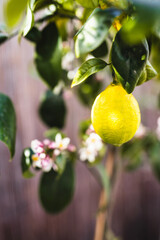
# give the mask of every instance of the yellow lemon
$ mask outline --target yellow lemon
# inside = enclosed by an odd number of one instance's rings
[[[138,103],[132,94],[128,94],[121,85],[117,85],[111,84],[101,93],[97,97],[92,107],[91,118],[92,124],[96,133],[102,138],[104,142],[119,146],[124,143],[130,140],[134,135],[138,128],[140,124],[141,118],[140,111]]]

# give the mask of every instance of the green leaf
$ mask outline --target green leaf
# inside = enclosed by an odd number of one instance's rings
[[[54,214],[58,213],[64,209],[71,201],[73,196],[74,190],[74,169],[72,163],[68,161],[65,169],[62,175],[58,175],[58,173],[51,171],[48,173],[44,173],[42,176],[40,183],[39,190],[39,194],[42,205],[47,212]]]
[[[1,93],[0,94],[0,110],[1,108],[0,115],[0,141],[4,142],[7,146],[10,152],[11,158],[14,156],[15,150],[16,131],[16,117],[14,108],[12,103],[9,97]]]
[[[31,8],[30,4],[28,3],[26,16],[21,29],[20,32],[21,35],[25,37],[29,32],[33,26],[34,24],[34,15]]]
[[[105,57],[108,53],[108,47],[106,41],[104,41],[100,46],[91,52],[91,53],[94,57],[99,58]]]
[[[145,68],[142,72],[139,79],[138,80],[137,86],[138,85],[140,85],[149,80],[153,79],[157,74],[156,70],[155,70],[149,61],[150,60],[148,60]]]
[[[32,178],[34,175],[31,171],[30,169],[32,165],[32,160],[31,158],[33,154],[33,151],[29,148],[25,148],[27,149],[24,149],[21,159],[21,165],[22,173],[24,178]]]
[[[103,81],[99,81],[93,76],[89,76],[87,80],[76,89],[77,90],[77,94],[82,103],[87,106],[91,108],[96,97],[101,92],[103,83],[101,82]]]
[[[142,72],[138,80],[137,85],[138,86],[142,84],[146,81],[147,77],[147,74],[146,67]]]
[[[151,43],[151,62],[153,66],[156,70],[158,74],[158,78],[160,78],[160,53],[159,55],[160,49],[160,39],[158,37],[152,36]]]
[[[144,39],[147,36],[152,32],[158,33],[160,25],[159,23],[160,21],[160,14],[159,16],[160,8],[160,2],[158,1],[152,1],[136,0],[132,0],[133,6],[133,15],[134,17],[128,21],[125,25],[123,29],[123,33],[125,37],[126,41],[128,41],[133,44],[133,43],[137,43]]]
[[[149,61],[147,61],[146,67],[147,77],[146,81],[147,81],[154,78],[156,75],[157,77],[157,72],[153,67]]]
[[[85,120],[81,122],[80,121],[79,129],[79,133],[81,138],[83,138],[86,133],[87,130],[91,124],[91,119],[86,119],[88,120]]]
[[[60,133],[62,137],[62,138],[66,137],[64,133],[60,132],[61,131],[57,128],[52,128],[50,129],[44,132],[46,133],[44,134],[46,138],[51,139],[49,140],[55,141],[55,138],[58,133]]]
[[[104,190],[106,193],[107,199],[109,198],[110,194],[110,180],[108,175],[106,171],[104,166],[101,164],[100,164],[96,166],[97,171],[98,170],[101,180]]]
[[[8,40],[8,34],[0,32],[0,45],[4,43],[4,42]]]
[[[89,9],[91,8],[95,8],[99,6],[99,1],[97,0],[76,0],[80,5],[86,8],[90,8]]]
[[[128,1],[126,0],[115,0],[117,1],[111,0],[99,0],[99,3],[101,7],[105,6],[106,7],[114,7],[122,9],[124,9],[128,7]]]
[[[49,24],[42,30],[41,35],[42,33],[41,38],[37,43],[36,48],[36,52],[35,61],[37,69],[40,75],[43,79],[46,84],[51,88],[55,87],[57,84],[61,76],[61,59],[62,55],[61,50],[61,39],[58,32],[56,25],[53,22]]]
[[[61,95],[57,95],[52,93],[53,92],[48,90],[44,95],[41,103],[39,107],[39,114],[44,123],[48,126],[51,127],[63,128],[65,122],[66,112],[66,106],[64,101]]]
[[[41,32],[35,27],[33,27],[27,34],[25,37],[26,39],[30,41],[35,43],[39,41],[41,37]]]
[[[67,160],[66,156],[63,154],[61,154],[56,157],[56,161],[55,162],[58,167],[58,173],[61,174],[64,172],[66,166]]]
[[[125,165],[125,170],[130,171],[136,170],[136,169],[142,165],[143,160],[143,156],[144,144],[143,139],[133,139],[133,140],[126,143],[121,146],[121,153],[124,165]]]
[[[131,93],[134,89],[138,82],[138,80],[140,76],[146,65],[146,63],[148,59],[148,53],[149,53],[147,41],[144,41],[138,44],[134,45],[127,44],[122,35],[120,30],[116,35],[115,39],[112,46],[111,55],[111,61],[118,79],[121,83],[124,89],[129,93]]]
[[[22,17],[25,9],[26,9],[27,1],[28,0],[7,0],[4,6],[4,11],[7,25],[12,28],[13,27],[18,24]]]
[[[99,8],[96,8],[92,13],[86,22],[75,36],[75,49],[76,57],[80,57],[80,56],[88,53],[96,49],[105,39],[109,29],[115,17],[119,15],[120,11],[116,9],[111,9],[113,8],[103,10]]]
[[[76,73],[76,74],[72,82],[71,88],[72,87],[73,87],[77,85],[78,85],[83,82],[91,75],[103,69],[107,66],[107,63],[104,61],[100,59],[94,58],[93,59],[89,59],[89,60],[83,63]]]

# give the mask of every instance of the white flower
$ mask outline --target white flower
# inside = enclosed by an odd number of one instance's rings
[[[59,149],[55,149],[54,152],[55,157],[56,156],[60,155],[60,153],[61,153]]]
[[[43,143],[45,146],[49,146],[51,143],[52,142],[48,139],[45,139],[44,138]]]
[[[39,167],[37,168],[42,168],[42,164],[41,160],[37,154],[36,154],[32,155],[33,164],[32,162],[32,164],[34,168]]]
[[[136,139],[137,138],[141,138],[145,136],[147,132],[147,128],[142,124],[141,123],[136,133],[135,134]]]
[[[61,149],[59,150],[63,150],[67,149],[68,146],[70,142],[70,139],[68,138],[63,138],[62,140],[62,137],[60,133],[58,133],[55,138],[55,144],[56,148]]]
[[[43,146],[43,144],[39,141],[36,139],[32,141],[31,144],[31,150],[32,148],[33,152],[38,153],[42,153],[44,151]]]
[[[38,167],[39,168],[43,168],[41,169],[45,172],[49,172],[52,168],[54,163],[55,166],[54,162],[53,164],[53,159],[52,159],[44,153],[43,153],[39,154],[40,155],[36,154],[32,155],[33,164],[32,162],[32,164],[34,168]]]
[[[160,117],[158,117],[157,122],[157,127],[156,132],[158,140],[160,140]]]
[[[47,157],[45,158],[41,161],[42,163],[42,168],[44,172],[48,172],[52,169],[53,165],[53,160],[51,158]]]
[[[86,134],[90,135],[91,133],[95,133],[95,131],[92,124],[91,124],[88,129],[87,128]]]
[[[91,133],[89,137],[88,137],[86,141],[86,145],[93,148],[97,151],[101,150],[101,149],[103,145],[101,138],[95,133]]]
[[[89,147],[83,147],[85,148],[81,148],[79,151],[80,156],[80,160],[83,161],[88,160],[90,162],[94,162],[97,155],[97,154],[96,150],[95,152],[93,148]]]

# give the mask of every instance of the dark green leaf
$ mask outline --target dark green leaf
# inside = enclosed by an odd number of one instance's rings
[[[122,36],[121,29],[117,34],[112,46],[111,55],[111,60],[116,74],[118,79],[121,83],[124,89],[129,93],[131,93],[134,89],[137,84],[139,78],[146,65],[146,63],[148,59],[148,51],[149,53],[147,41],[144,41],[138,44],[134,45],[127,44],[124,40]]]
[[[75,52],[77,57],[79,57],[84,54],[88,53],[96,49],[105,39],[109,29],[115,17],[119,15],[120,13],[121,12],[116,9],[112,8],[103,10],[99,8],[96,8],[92,13],[86,22],[75,36]]]
[[[108,53],[108,47],[106,41],[104,41],[100,46],[90,53],[94,56],[94,57],[99,58],[105,57]]]
[[[21,160],[21,165],[22,173],[24,178],[30,178],[34,176],[34,175],[31,171],[30,169],[32,165],[32,160],[31,158],[33,154],[33,151],[29,148],[25,148],[27,149],[24,149]]]
[[[8,34],[0,32],[0,45],[5,42],[8,38]]]
[[[100,59],[94,58],[92,59],[87,60],[89,61],[84,62],[78,70],[73,80],[71,87],[73,87],[77,85],[78,85],[83,82],[91,75],[101,70],[107,66],[107,63],[104,61]]]
[[[47,212],[54,214],[58,213],[64,209],[70,202],[72,199],[74,191],[74,170],[73,165],[69,162],[68,162],[64,171],[62,175],[57,175],[59,174],[51,170],[49,173],[45,173],[43,174],[40,182],[39,193],[40,198],[42,205]]]
[[[36,46],[36,52],[35,61],[37,69],[40,75],[48,86],[52,88],[56,86],[60,78],[61,74],[61,41],[56,25],[53,23],[51,23],[45,27],[42,31],[41,39],[38,42]]]
[[[6,21],[7,25],[10,27],[14,27],[21,19],[24,11],[27,5],[27,0],[7,0],[4,6],[5,9],[4,10]]]
[[[63,128],[65,122],[66,110],[66,106],[64,101],[61,95],[56,95],[51,92],[52,91],[47,91],[44,96],[41,103],[39,108],[39,112],[40,116],[43,121],[47,126],[52,127]]]
[[[16,129],[16,117],[14,108],[12,103],[10,99],[5,95],[1,93],[0,94],[0,110],[1,108],[0,115],[0,140],[5,143],[10,151],[11,159],[14,155],[15,151],[15,147]]]
[[[28,33],[28,34],[24,37],[30,41],[34,42],[35,43],[39,41],[41,37],[41,32],[35,27],[33,27]]]

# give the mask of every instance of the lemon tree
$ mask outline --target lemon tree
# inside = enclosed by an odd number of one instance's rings
[[[53,214],[58,213],[68,206],[73,198],[75,186],[75,163],[77,159],[83,161],[85,165],[98,180],[105,196],[109,202],[115,163],[115,151],[121,152],[121,165],[127,170],[135,169],[143,163],[142,158],[147,155],[150,160],[150,164],[156,176],[160,179],[159,143],[160,137],[160,118],[159,121],[158,134],[147,132],[146,128],[141,126],[141,116],[140,110],[141,106],[132,94],[139,86],[143,87],[151,79],[160,79],[160,1],[154,0],[65,0],[6,0],[4,6],[4,23],[0,24],[0,46],[16,36],[19,43],[22,39],[32,44],[34,55],[33,60],[36,71],[34,75],[46,85],[46,90],[42,97],[38,108],[39,116],[48,129],[45,133],[45,140],[31,140],[31,145],[24,149],[21,160],[22,175],[26,178],[34,177],[37,171],[42,171],[42,176],[39,185],[39,197],[44,210]],[[16,126],[16,114],[11,99],[0,92],[0,140],[5,143],[9,150],[12,159],[15,152]],[[70,138],[63,133],[67,120],[75,118],[67,118],[67,112],[73,113],[67,101],[73,93],[91,112],[91,117],[80,124],[80,135],[82,142],[77,152]],[[103,228],[101,236],[106,235],[110,240],[117,239],[108,229]],[[141,127],[141,134],[137,135],[137,128]],[[109,170],[102,162],[109,163]],[[107,161],[102,161],[106,155],[108,156]],[[103,240],[99,238],[95,236],[94,240]],[[29,92],[27,97],[33,97]],[[105,155],[107,147],[109,153]],[[99,207],[105,210],[106,206]],[[74,114],[80,114],[77,110]],[[96,224],[102,228],[102,224]],[[109,232],[104,233],[105,229]]]

